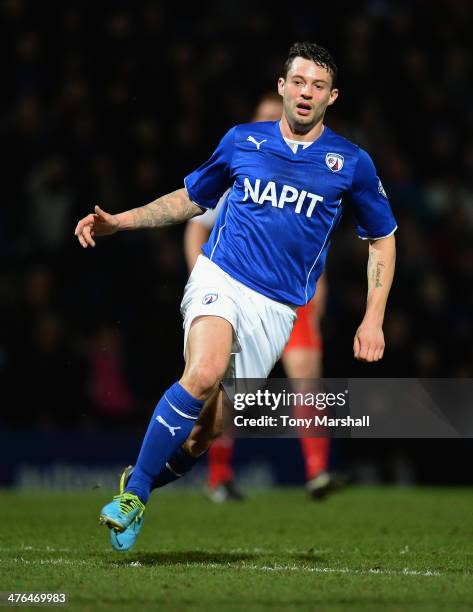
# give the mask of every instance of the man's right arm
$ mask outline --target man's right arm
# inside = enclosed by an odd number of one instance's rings
[[[137,208],[115,215],[119,223],[119,231],[146,228],[155,228],[180,223],[203,213],[202,209],[192,202],[189,197],[186,190],[183,188],[163,196],[144,206]]]
[[[105,212],[96,205],[94,213],[88,215],[78,222],[75,233],[80,243],[84,248],[95,245],[94,237],[110,235],[119,231],[149,228],[156,228],[183,222],[195,216],[202,214],[202,209],[191,201],[186,190],[182,188],[163,196],[144,206],[113,215]]]

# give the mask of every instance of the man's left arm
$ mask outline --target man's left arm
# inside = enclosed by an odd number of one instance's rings
[[[355,335],[353,348],[355,358],[360,361],[371,362],[379,361],[383,357],[385,345],[382,327],[386,305],[394,274],[395,264],[395,237],[392,235],[388,237],[369,241],[369,253],[367,269],[368,290],[366,310],[364,318]]]

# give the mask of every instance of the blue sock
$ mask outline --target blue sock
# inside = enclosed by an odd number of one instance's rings
[[[168,460],[165,466],[158,476],[154,480],[152,486],[152,490],[162,487],[180,478],[192,469],[200,457],[193,457],[180,446]]]
[[[126,492],[131,492],[137,495],[146,504],[154,480],[160,474],[169,458],[184,442],[188,437],[205,402],[192,397],[177,381],[166,391],[156,407],[147,430],[134,470],[126,487]]]

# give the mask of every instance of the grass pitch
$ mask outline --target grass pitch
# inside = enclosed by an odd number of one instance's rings
[[[155,609],[164,610],[410,610],[473,610],[473,491],[462,489],[349,488],[320,503],[308,502],[303,490],[278,490],[252,494],[247,502],[214,506],[198,492],[173,492],[152,495],[140,541],[132,552],[116,554],[108,545],[108,530],[98,525],[99,508],[110,499],[100,491],[83,494],[0,493],[0,591],[68,591],[72,609],[115,610]]]

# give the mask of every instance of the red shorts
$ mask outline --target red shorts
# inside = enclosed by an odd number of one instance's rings
[[[307,305],[298,308],[296,321],[289,339],[284,351],[286,353],[294,349],[304,348],[316,350],[318,352],[322,352],[322,340],[320,330],[319,319],[314,307],[313,299]]]

